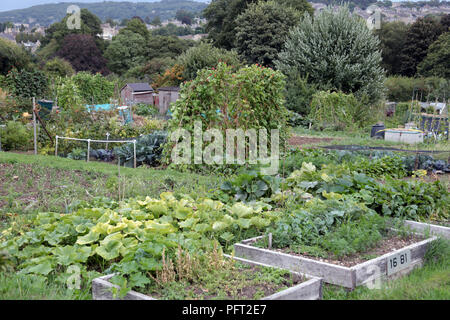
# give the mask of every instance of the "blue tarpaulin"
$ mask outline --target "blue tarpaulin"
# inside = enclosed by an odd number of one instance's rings
[[[113,105],[111,104],[100,104],[96,105],[86,105],[87,109],[90,111],[97,111],[101,110],[106,111],[112,109]]]

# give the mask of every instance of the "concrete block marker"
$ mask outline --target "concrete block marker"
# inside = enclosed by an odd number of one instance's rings
[[[302,279],[306,277],[306,280],[296,285],[263,298],[260,300],[318,300],[322,299],[322,279],[314,276],[310,276],[306,274],[297,272],[289,271],[294,276]],[[115,275],[111,274],[97,278],[92,281],[92,291],[94,300],[158,300],[150,296],[133,291],[128,292],[125,297],[122,298],[114,297],[112,290],[114,288],[120,288],[108,281]],[[237,257],[233,257],[226,255],[224,256],[231,258],[242,263],[245,263],[250,265],[277,268],[273,266]]]
[[[358,286],[365,285],[370,285],[376,281],[385,281],[389,279],[394,279],[407,274],[415,268],[423,265],[423,259],[428,247],[431,242],[437,240],[437,237],[432,237],[399,249],[351,267],[346,267],[331,263],[324,262],[300,256],[257,247],[251,245],[262,237],[257,238],[249,239],[234,245],[236,257],[240,257],[249,260],[297,272],[303,273],[322,278],[324,282],[352,289]]]

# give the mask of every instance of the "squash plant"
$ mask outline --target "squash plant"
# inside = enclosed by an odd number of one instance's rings
[[[263,175],[258,171],[252,171],[246,172],[239,175],[233,180],[225,181],[221,186],[220,190],[231,196],[233,196],[236,201],[242,201],[246,202],[258,200],[262,198],[269,198],[278,191],[280,190],[281,179],[277,177]]]
[[[90,279],[100,271],[110,270],[120,270],[127,283],[124,289],[141,285],[148,274],[160,269],[162,265],[162,251],[171,254],[179,246],[188,251],[197,251],[208,250],[217,239],[227,248],[235,241],[259,234],[279,217],[279,213],[271,210],[271,206],[256,202],[248,205],[241,203],[230,205],[209,199],[194,200],[186,196],[180,199],[175,198],[171,193],[162,193],[160,199],[131,199],[118,204],[102,206],[102,200],[96,208],[86,207],[69,214],[61,214],[49,212],[39,213],[27,227],[19,228],[15,225],[3,231],[0,237],[0,251],[6,250],[14,260],[18,273],[33,274],[48,277],[55,277],[63,282],[67,280],[74,266],[80,270],[83,279]]]

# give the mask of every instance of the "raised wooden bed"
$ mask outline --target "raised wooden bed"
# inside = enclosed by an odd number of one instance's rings
[[[347,267],[290,254],[284,253],[269,249],[260,248],[250,245],[263,238],[261,237],[256,237],[234,245],[235,251],[235,255],[249,260],[294,271],[311,275],[322,278],[324,282],[352,289],[356,287],[370,283],[377,279],[384,281],[388,279],[392,279],[407,274],[415,268],[422,265],[424,256],[430,243],[438,238],[434,237],[418,242],[351,267]],[[399,264],[400,259],[408,261],[406,263]],[[387,267],[390,262],[391,268]],[[394,263],[396,267],[391,266]]]
[[[444,237],[442,238],[450,239],[450,227],[440,226],[441,225],[436,225],[425,223],[406,220],[404,224],[409,227],[413,230],[422,234],[424,234],[429,233],[430,235],[439,236]]]
[[[308,279],[301,283],[263,298],[262,300],[318,300],[322,299],[322,279],[313,276],[309,276],[298,272],[290,271],[291,274],[298,277],[305,277]],[[135,291],[131,291],[122,299],[113,297],[112,289],[113,287],[120,288],[116,285],[112,284],[109,280],[114,275],[112,274],[94,279],[92,283],[93,300],[158,300],[147,295]],[[233,257],[234,260],[251,265],[257,266],[274,267],[269,265],[236,257]]]

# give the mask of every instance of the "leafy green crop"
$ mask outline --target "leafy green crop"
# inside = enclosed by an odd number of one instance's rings
[[[448,206],[450,197],[447,188],[440,182],[427,183],[420,181],[413,181],[397,180],[387,177],[384,183],[378,181],[362,173],[352,172],[340,166],[332,165],[326,165],[320,170],[310,163],[303,163],[301,170],[295,170],[286,180],[286,184],[295,194],[300,196],[307,192],[313,196],[324,197],[324,192],[351,195],[381,215],[419,220],[434,218],[449,219]]]
[[[268,198],[279,190],[281,179],[273,176],[264,176],[258,171],[249,171],[249,172],[240,174],[232,181],[225,181],[221,187],[221,191],[222,191],[231,196],[237,201],[242,201],[247,202],[257,200],[266,197]]]
[[[148,197],[144,200],[133,199],[121,203],[117,206],[79,209],[71,214],[39,213],[26,229],[16,229],[12,227],[2,232],[0,239],[0,250],[7,250],[14,260],[20,273],[27,274],[35,274],[50,277],[58,276],[59,281],[67,281],[70,267],[77,266],[84,278],[91,279],[92,275],[110,268],[127,276],[129,280],[125,288],[139,286],[147,275],[160,269],[163,251],[173,255],[178,246],[192,252],[199,252],[210,249],[217,238],[226,247],[233,241],[237,241],[260,233],[277,219],[279,214],[263,203],[255,203],[248,205],[237,203],[230,205],[208,199],[200,199],[195,201],[187,196],[178,200],[170,193],[161,193],[161,199],[152,199]]]
[[[161,131],[156,131],[151,134],[144,136],[138,138],[136,144],[136,158],[137,166],[144,164],[153,166],[159,163],[161,157],[163,144],[166,142],[167,136],[167,132]],[[128,144],[121,147],[115,148],[115,154],[119,157],[120,161],[128,167],[133,167],[134,163],[134,144]]]

